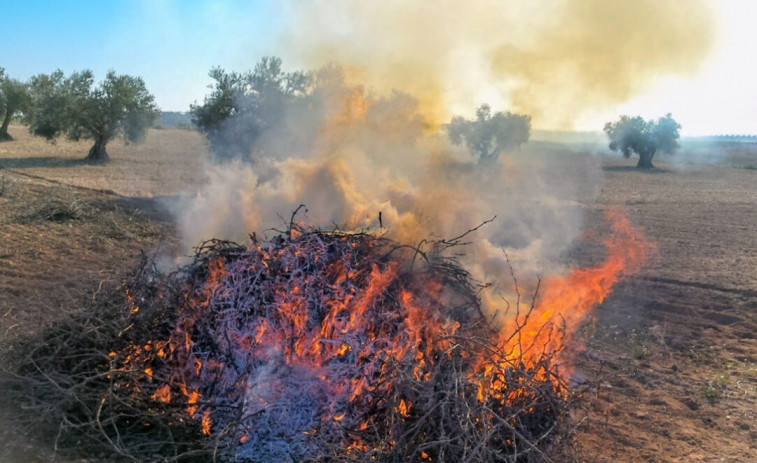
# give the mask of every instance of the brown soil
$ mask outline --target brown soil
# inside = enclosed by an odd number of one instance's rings
[[[626,167],[635,161],[604,159],[599,199],[585,204],[587,230],[599,230],[606,226],[602,212],[606,207],[623,206],[657,249],[641,274],[622,283],[598,310],[596,327],[586,331],[586,351],[579,356],[574,380],[587,388],[586,399],[575,415],[580,422],[575,442],[580,462],[757,462],[757,231],[757,170],[712,166],[677,168],[656,162],[661,169],[645,173]],[[93,167],[82,163],[89,144],[60,141],[53,145],[29,136],[22,127],[10,127],[16,141],[0,143],[0,353],[8,353],[14,340],[66,315],[88,301],[104,281],[113,279],[132,265],[141,250],[176,252],[175,231],[159,201],[144,199],[180,194],[185,186],[202,182],[205,145],[197,133],[178,130],[150,130],[145,144],[125,146],[115,142],[109,147],[112,163]],[[0,423],[0,461],[19,462],[51,461],[52,443],[25,435],[26,429]],[[587,241],[577,245],[567,257],[579,263],[601,254],[601,247]]]
[[[106,145],[111,161],[104,165],[88,165],[83,161],[92,145],[90,141],[71,142],[62,138],[50,143],[39,137],[33,137],[23,126],[11,126],[9,132],[15,141],[0,143],[0,169],[8,169],[72,185],[105,191],[111,191],[124,196],[151,198],[177,194],[204,178],[202,174],[207,147],[203,138],[198,132],[176,129],[150,130],[143,144],[126,144],[120,140],[115,140]]]
[[[602,226],[599,210],[610,205],[623,205],[636,225],[642,229],[657,249],[642,274],[620,285],[598,310],[597,330],[589,335],[587,353],[579,358],[580,372],[587,379],[600,379],[588,395],[588,413],[576,440],[584,462],[757,462],[757,230],[757,171],[714,166],[675,171],[670,167],[649,173],[628,169],[614,162],[605,162],[603,191],[589,217],[587,228]]]
[[[29,136],[22,127],[10,127],[15,141],[0,143],[0,355],[13,355],[13,340],[28,335],[43,326],[53,323],[90,301],[102,285],[116,278],[133,265],[141,252],[175,254],[178,247],[170,217],[157,201],[143,198],[178,194],[180,185],[191,184],[187,178],[201,178],[200,165],[205,153],[201,138],[196,133],[174,130],[150,131],[144,145],[126,146],[116,141],[109,149],[113,162],[103,166],[90,166],[81,162],[88,150],[88,144],[63,141],[52,144]],[[15,421],[9,422],[3,417],[8,409],[0,402],[0,462],[21,462],[52,461],[54,453],[50,441],[39,442]]]

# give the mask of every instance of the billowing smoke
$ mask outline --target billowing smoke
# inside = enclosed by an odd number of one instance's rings
[[[693,73],[707,55],[714,41],[714,17],[707,1],[643,0],[633,1],[578,0],[503,1],[497,0],[454,1],[390,0],[379,2],[340,0],[327,2],[296,2],[292,9],[297,18],[284,45],[284,56],[294,56],[307,66],[316,66],[332,60],[351,65],[360,78],[373,87],[383,89],[401,88],[419,97],[425,114],[444,123],[452,112],[468,111],[471,106],[483,102],[532,115],[537,129],[571,129],[576,118],[586,111],[601,109],[628,100],[662,74]]]
[[[254,231],[259,238],[288,228],[292,213],[302,203],[306,207],[294,219],[323,228],[336,227],[380,233],[401,242],[417,246],[424,240],[457,237],[496,215],[496,219],[470,236],[471,244],[464,248],[465,264],[482,283],[502,284],[505,291],[511,286],[504,250],[508,252],[523,278],[560,270],[560,256],[581,230],[580,202],[596,196],[600,171],[592,158],[551,159],[529,149],[504,153],[498,162],[478,163],[465,148],[453,149],[444,133],[429,135],[414,99],[406,94],[379,95],[342,80],[328,92],[319,92],[317,80],[312,94],[318,98],[307,104],[291,105],[291,112],[317,112],[304,119],[300,113],[287,116],[286,121],[302,121],[291,128],[300,136],[309,134],[296,145],[282,132],[280,146],[276,146],[277,137],[262,137],[263,149],[254,148],[253,162],[239,161],[208,166],[210,182],[178,208],[180,226],[187,249],[210,237],[244,240]],[[289,156],[280,156],[285,149],[293,149]],[[273,153],[268,158],[260,153]]]
[[[704,0],[694,0],[683,4],[674,0],[609,1],[603,0],[572,0],[561,3],[559,14],[545,27],[534,42],[523,46],[502,44],[494,53],[492,67],[495,76],[504,79],[515,78],[515,86],[511,94],[513,106],[532,115],[546,126],[570,128],[573,118],[584,110],[627,101],[661,75],[676,73],[694,73],[709,51],[714,39],[712,13]]]

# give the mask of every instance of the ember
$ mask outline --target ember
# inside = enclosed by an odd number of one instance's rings
[[[61,444],[87,438],[94,450],[105,448],[135,460],[187,461],[212,455],[219,461],[354,461],[538,461],[562,442],[570,395],[556,367],[567,329],[579,322],[559,312],[577,307],[564,286],[553,280],[544,291],[545,299],[523,310],[517,300],[504,327],[494,327],[481,310],[478,285],[446,250],[462,243],[462,238],[435,242],[425,251],[370,234],[319,231],[295,226],[269,242],[253,239],[247,247],[224,241],[210,241],[201,246],[191,264],[170,275],[161,275],[145,263],[125,285],[70,323],[47,332],[43,341],[30,344],[28,358],[20,362],[18,391],[48,418],[60,424]],[[626,264],[627,257],[614,255],[597,268],[581,270],[590,281],[577,290],[583,305],[599,303]],[[615,220],[616,232],[622,234],[624,225],[622,217]],[[565,304],[556,311],[544,308],[543,304]]]

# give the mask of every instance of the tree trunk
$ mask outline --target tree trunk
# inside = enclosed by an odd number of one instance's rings
[[[1,126],[0,127],[0,141],[12,140],[12,138],[8,132],[8,127],[12,117],[12,112],[6,110],[6,113]]]
[[[106,149],[107,140],[103,137],[95,137],[95,144],[90,150],[86,159],[87,162],[94,163],[107,163],[109,159]]]
[[[637,168],[642,169],[650,169],[655,167],[652,163],[652,159],[654,155],[654,152],[643,152],[639,154],[639,160],[637,164]]]

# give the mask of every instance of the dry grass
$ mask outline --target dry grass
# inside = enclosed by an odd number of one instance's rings
[[[29,336],[45,326],[49,326],[77,311],[95,294],[103,283],[114,279],[135,261],[141,249],[155,250],[159,242],[170,248],[173,233],[170,223],[148,219],[143,212],[131,206],[129,200],[115,195],[71,187],[6,171],[0,171],[0,354],[13,356],[13,340]],[[52,461],[50,441],[38,442],[16,423],[4,422],[8,404],[0,403],[0,462],[21,462]]]

